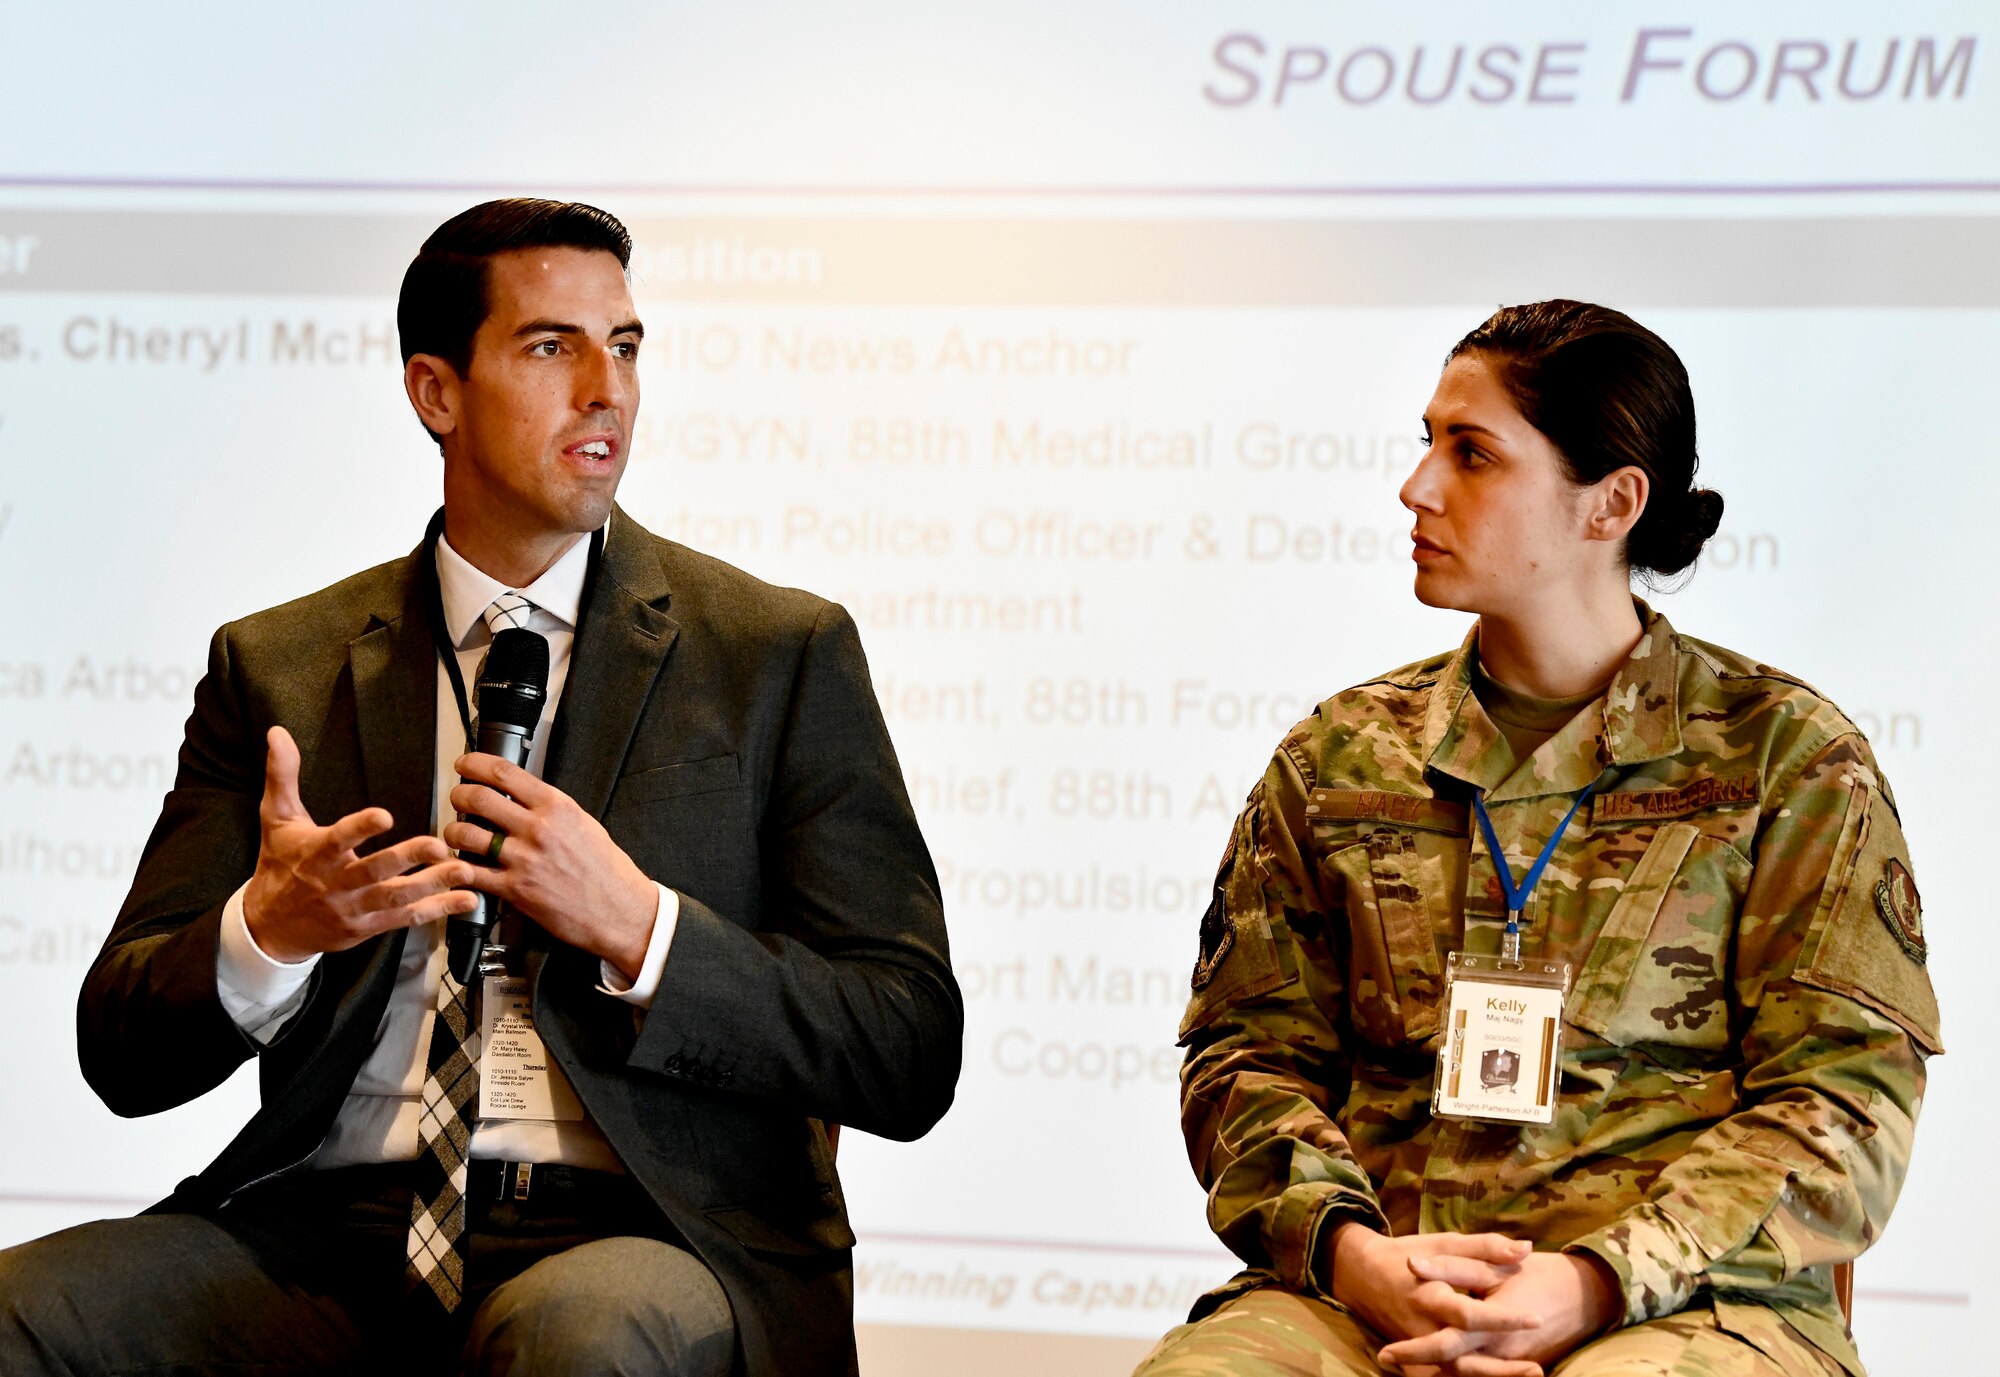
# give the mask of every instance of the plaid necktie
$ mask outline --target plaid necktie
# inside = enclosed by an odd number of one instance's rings
[[[418,1295],[432,1297],[447,1315],[457,1308],[464,1295],[464,1258],[460,1241],[466,1228],[465,1192],[472,1120],[477,1116],[480,1032],[478,986],[462,987],[446,969],[442,974],[427,1058],[427,1073],[420,1100],[418,1175],[406,1245],[409,1284]],[[525,626],[535,605],[510,590],[497,597],[483,615],[491,632]]]
[[[535,605],[519,593],[509,590],[495,598],[483,615],[490,631],[496,636],[501,630],[526,627]]]

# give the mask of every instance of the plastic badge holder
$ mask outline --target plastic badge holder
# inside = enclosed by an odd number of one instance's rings
[[[1544,1124],[1554,1120],[1564,1006],[1572,974],[1569,964],[1535,960],[1519,961],[1453,952],[1448,957],[1445,988],[1446,1032],[1439,1054],[1432,1106],[1436,1118]]]

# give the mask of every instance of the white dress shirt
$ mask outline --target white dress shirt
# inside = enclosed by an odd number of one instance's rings
[[[313,1163],[321,1168],[414,1159],[419,1153],[417,1123],[435,1009],[446,960],[443,923],[426,923],[407,930],[396,979],[373,1046]],[[257,946],[246,925],[241,888],[228,900],[223,914],[217,975],[220,1000],[236,1024],[258,1045],[268,1045],[302,1005],[317,956],[295,963],[276,962]],[[568,673],[591,543],[581,539],[531,586],[515,590],[536,606],[527,628],[547,638],[551,650],[548,694],[527,766],[541,776],[555,717]],[[621,1171],[623,1165],[587,1113],[582,1121],[482,1120],[474,1127],[470,1156]],[[469,691],[491,638],[483,613],[507,587],[469,563],[440,536],[435,548],[447,632]],[[448,795],[459,779],[453,765],[465,747],[464,729],[448,674],[440,661],[437,674],[432,831],[438,832],[457,816]],[[659,984],[678,917],[678,894],[659,885],[657,914],[639,978],[628,984],[609,962],[600,963],[604,993],[641,1008],[649,1006]]]

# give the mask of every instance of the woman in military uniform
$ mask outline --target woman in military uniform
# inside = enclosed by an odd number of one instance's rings
[[[1184,1022],[1183,1126],[1214,1230],[1248,1265],[1146,1359],[1143,1377],[1441,1370],[1467,1377],[1652,1373],[1862,1373],[1832,1280],[1884,1227],[1907,1165],[1928,1056],[1941,1050],[1915,888],[1893,799],[1856,727],[1808,685],[1759,662],[1681,634],[1631,593],[1631,579],[1686,570],[1719,522],[1722,498],[1695,485],[1695,418],[1685,369],[1668,345],[1621,313],[1573,301],[1504,308],[1456,345],[1425,415],[1427,452],[1400,496],[1413,513],[1417,599],[1477,616],[1459,649],[1385,674],[1327,700],[1283,741],[1227,842]],[[1450,971],[1507,954],[1545,970],[1567,968],[1546,1123],[1433,1114]],[[1470,1085],[1499,1084],[1492,1058],[1465,1073]]]

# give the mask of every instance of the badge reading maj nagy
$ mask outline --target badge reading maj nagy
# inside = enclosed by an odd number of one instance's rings
[[[1886,862],[1883,875],[1873,891],[1878,912],[1906,953],[1920,965],[1927,963],[1927,946],[1921,926],[1920,898],[1911,874],[1899,858],[1891,857]]]

